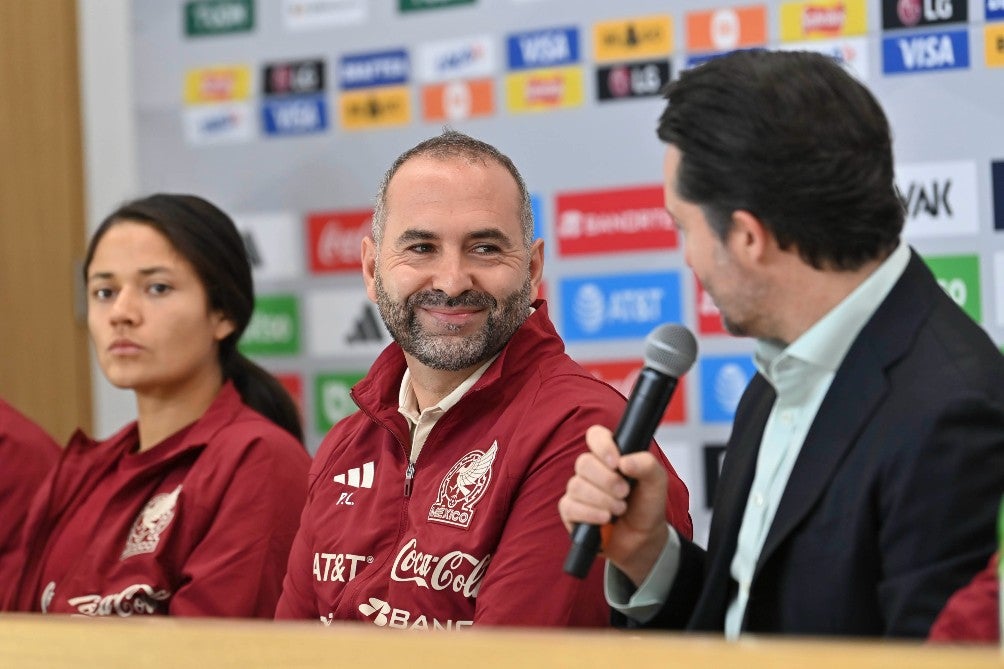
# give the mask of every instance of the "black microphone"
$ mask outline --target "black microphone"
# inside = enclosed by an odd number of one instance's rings
[[[647,449],[680,378],[689,370],[697,356],[697,344],[693,335],[686,327],[676,324],[663,324],[652,330],[646,338],[644,365],[634,385],[623,415],[613,436],[622,455]],[[600,541],[600,527],[578,522],[571,532],[572,543],[564,564],[564,572],[583,579],[588,573],[599,549]]]

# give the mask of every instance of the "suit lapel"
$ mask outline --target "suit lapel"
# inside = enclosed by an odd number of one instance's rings
[[[690,628],[706,630],[721,629],[730,595],[730,564],[735,552],[738,533],[754,472],[764,428],[775,399],[774,391],[764,378],[757,374],[749,385],[737,410],[733,430],[727,448],[713,506],[714,510],[709,534],[708,557],[703,590],[690,622]]]
[[[938,289],[931,275],[914,253],[901,278],[854,342],[841,364],[810,428],[793,468],[758,560],[757,573],[826,491],[830,480],[887,392],[886,369],[906,352],[931,307],[930,288]]]

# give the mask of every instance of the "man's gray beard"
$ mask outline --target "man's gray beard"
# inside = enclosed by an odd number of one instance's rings
[[[427,367],[445,371],[459,371],[483,363],[501,350],[529,315],[530,297],[532,287],[529,275],[521,288],[505,298],[501,304],[488,293],[469,290],[452,299],[440,290],[420,291],[408,297],[404,303],[394,302],[385,290],[380,273],[375,274],[375,288],[378,308],[385,326],[402,349]],[[424,331],[415,314],[415,309],[420,306],[470,307],[488,310],[487,320],[477,333],[462,338],[432,335]]]

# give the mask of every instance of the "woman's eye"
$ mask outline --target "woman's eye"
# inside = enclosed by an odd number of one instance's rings
[[[154,295],[162,295],[166,294],[171,291],[171,286],[163,283],[157,283],[149,285],[148,289],[149,292]]]
[[[109,288],[97,288],[92,291],[92,295],[95,299],[103,301],[109,299],[113,297],[114,293],[113,289]]]

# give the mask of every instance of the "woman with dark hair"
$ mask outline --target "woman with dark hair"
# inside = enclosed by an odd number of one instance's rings
[[[277,380],[238,352],[236,343],[250,320],[254,304],[251,272],[241,237],[229,217],[213,205],[195,196],[156,194],[124,205],[103,221],[90,242],[84,264],[90,332],[100,366],[112,384],[135,392],[138,419],[107,440],[96,442],[77,432],[32,502],[20,549],[21,576],[4,608],[12,610],[122,616],[141,614],[271,617],[280,594],[287,556],[305,499],[309,457],[302,445],[298,410]]]

